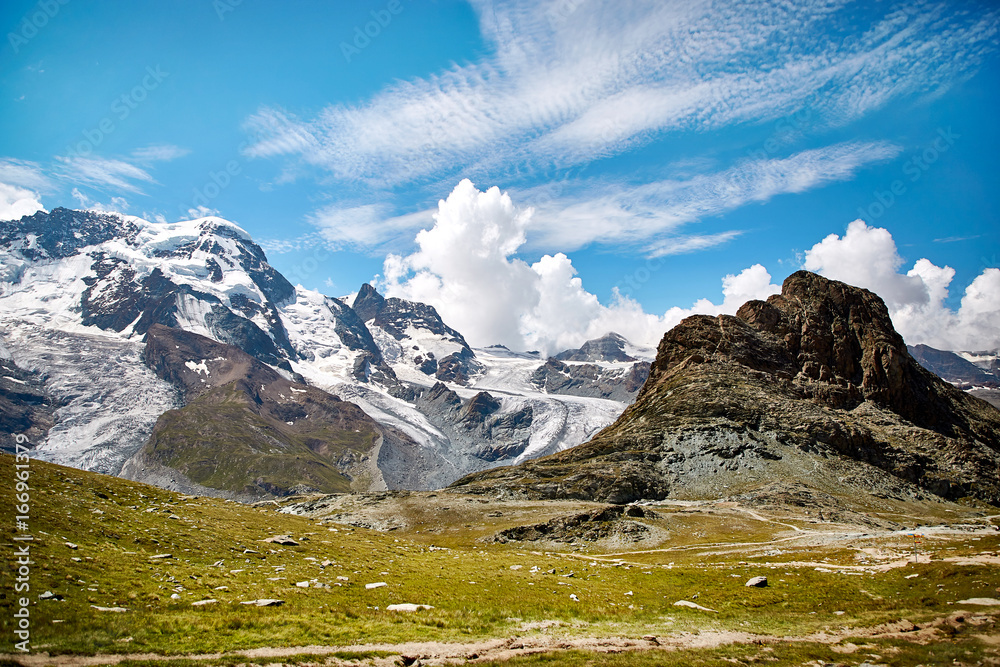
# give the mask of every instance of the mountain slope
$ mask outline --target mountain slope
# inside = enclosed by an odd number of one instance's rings
[[[977,365],[953,352],[940,350],[924,345],[908,346],[908,351],[923,367],[949,382],[957,384],[973,385],[991,387],[1000,386],[1000,378],[992,372]]]
[[[144,360],[158,375],[178,387],[187,405],[161,415],[147,444],[125,468],[122,475],[139,481],[150,479],[162,482],[165,475],[180,489],[188,482],[243,498],[258,498],[308,491],[335,492],[383,490],[387,487],[376,464],[380,450],[387,438],[396,449],[416,446],[402,435],[380,426],[358,407],[316,388],[292,381],[238,349],[189,332],[154,324],[148,331]]]
[[[929,492],[949,499],[970,496],[1000,504],[1000,411],[952,387],[918,365],[894,330],[883,302],[873,293],[802,271],[785,281],[780,295],[742,305],[736,316],[688,317],[663,337],[649,378],[633,405],[591,441],[571,450],[520,465],[468,476],[453,486],[468,490],[626,502],[643,498],[716,497],[779,479],[799,481],[840,493],[912,494]]]

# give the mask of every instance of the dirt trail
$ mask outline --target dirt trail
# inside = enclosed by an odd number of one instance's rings
[[[906,638],[913,642],[924,643],[939,640],[941,626],[955,627],[964,623],[979,626],[992,636],[1000,619],[1000,611],[975,613],[954,612],[919,626],[905,620],[864,628],[846,628],[833,632],[821,632],[797,636],[773,636],[734,631],[715,631],[658,636],[648,635],[641,638],[617,637],[567,637],[544,635],[519,636],[463,643],[413,642],[397,644],[367,644],[340,646],[308,646],[252,649],[243,651],[166,656],[149,653],[87,656],[69,655],[50,656],[44,653],[25,655],[0,655],[0,660],[6,659],[27,667],[91,667],[116,664],[128,660],[163,661],[175,659],[200,660],[217,660],[221,658],[245,658],[249,661],[262,658],[277,658],[296,655],[313,655],[330,665],[357,665],[357,661],[344,660],[329,657],[337,653],[385,652],[393,655],[374,659],[374,664],[381,667],[400,664],[398,656],[419,660],[421,665],[446,665],[485,661],[500,661],[531,654],[572,650],[592,651],[601,653],[646,650],[708,649],[731,644],[757,644],[761,645],[806,642],[837,644],[848,638]],[[856,649],[855,645],[847,643],[835,650],[848,653]]]

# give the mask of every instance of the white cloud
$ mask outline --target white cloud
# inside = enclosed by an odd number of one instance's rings
[[[138,185],[144,183],[157,183],[148,170],[157,162],[173,160],[188,154],[190,150],[171,145],[152,145],[136,149],[128,158],[105,158],[94,156],[87,157],[76,155],[56,157],[56,175],[63,179],[100,190],[118,193],[123,191],[138,194],[144,194]]]
[[[741,235],[742,231],[734,230],[719,233],[706,235],[689,235],[657,241],[650,245],[647,253],[649,257],[654,258],[693,252],[710,248],[723,244]]]
[[[138,162],[146,164],[161,161],[170,161],[184,156],[189,154],[190,150],[173,145],[165,144],[159,145],[152,145],[137,149],[132,152],[131,157]]]
[[[0,182],[10,185],[17,186],[38,192],[50,192],[54,187],[52,182],[43,172],[41,166],[33,162],[11,158],[0,158]]]
[[[419,211],[414,213],[397,216],[390,214],[388,206],[380,204],[368,204],[351,207],[344,207],[337,205],[331,205],[318,210],[307,216],[307,221],[317,227],[319,235],[330,249],[352,248],[352,249],[377,247],[392,241],[398,241],[400,237],[409,238],[414,231],[426,226],[432,222],[433,210]]]
[[[909,344],[925,344],[945,350],[975,350],[1000,348],[1000,269],[986,269],[966,288],[958,310],[951,309],[945,304],[955,272],[950,266],[939,267],[925,257],[917,260],[911,269],[904,273],[900,272],[904,262],[889,231],[883,228],[869,227],[862,219],[851,222],[843,236],[831,234],[806,252],[804,268],[847,283],[872,290],[886,302],[895,327]]]
[[[77,188],[73,188],[70,195],[77,200],[79,208],[94,211],[125,214],[129,208],[129,203],[122,197],[115,196],[111,198],[110,203],[102,203],[93,199],[81,191]]]
[[[18,220],[23,217],[44,209],[39,200],[38,194],[27,189],[5,183],[0,182],[0,220]]]
[[[196,219],[215,216],[221,216],[220,210],[203,205],[199,205],[197,206],[188,208],[186,214],[189,219]]]
[[[246,120],[246,129],[257,137],[247,152],[254,157],[287,156],[333,174],[336,178],[387,186],[458,174],[500,174],[505,169],[564,167],[623,152],[665,132],[715,129],[737,124],[772,121],[806,106],[819,126],[846,123],[903,96],[940,93],[975,70],[984,55],[994,50],[998,30],[997,11],[980,6],[969,12],[923,2],[881,15],[867,31],[845,31],[855,6],[848,2],[820,0],[789,3],[767,0],[726,4],[724,9],[710,2],[539,2],[476,2],[482,35],[496,49],[492,56],[424,78],[393,83],[362,104],[331,104],[314,117],[302,119],[280,108],[263,108]]]
[[[637,302],[617,292],[610,305],[601,304],[596,296],[586,290],[566,254],[546,255],[530,266],[515,254],[524,245],[533,211],[515,206],[509,196],[495,187],[481,193],[470,181],[464,179],[438,207],[433,228],[417,233],[418,250],[409,256],[389,255],[385,260],[382,286],[388,294],[434,305],[447,323],[464,333],[474,346],[501,343],[515,349],[537,349],[547,354],[579,345],[586,340],[615,330],[637,344],[655,346],[665,331],[686,316],[695,313],[733,313],[748,298],[763,298],[779,290],[763,267],[756,265],[723,280],[724,301],[719,305],[703,299],[689,309],[673,308],[662,316],[645,313]]]
[[[524,194],[525,200],[535,204],[537,210],[531,245],[572,250],[593,242],[643,244],[649,256],[661,256],[711,247],[735,238],[741,232],[733,230],[712,235],[668,237],[682,225],[727,212],[750,203],[764,202],[780,194],[797,193],[835,181],[846,180],[864,166],[895,157],[902,148],[887,142],[847,142],[827,147],[799,152],[785,158],[746,160],[729,169],[681,179],[660,180],[637,186],[584,181],[537,188]]]
[[[139,194],[143,193],[133,182],[154,183],[153,177],[145,170],[125,160],[78,156],[66,157],[60,156],[56,158],[60,166],[60,176],[68,180],[100,189],[109,189],[113,191],[124,191]]]

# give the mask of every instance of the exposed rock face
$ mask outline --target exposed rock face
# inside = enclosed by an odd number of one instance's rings
[[[515,467],[498,469],[465,477],[454,485],[483,493],[500,490],[535,497],[592,499],[613,502],[672,497],[718,497],[778,479],[802,482],[831,492],[910,495],[928,492],[950,499],[971,496],[1000,505],[1000,411],[935,377],[913,360],[891,323],[885,304],[873,293],[803,271],[788,277],[780,295],[744,304],[735,316],[690,316],[663,337],[649,377],[635,401],[616,422],[585,445]]]
[[[532,384],[549,393],[605,398],[623,401],[632,401],[649,375],[650,364],[645,362],[636,362],[629,368],[609,368],[589,363],[566,363],[550,357],[546,363],[535,370],[531,377]]]
[[[21,256],[30,260],[66,258],[76,254],[80,249],[116,238],[121,238],[126,242],[134,242],[140,230],[135,224],[123,220],[117,215],[57,208],[48,213],[41,211],[17,221],[0,221],[0,243],[18,251]]]
[[[423,392],[417,400],[417,407],[440,429],[447,433],[452,442],[467,447],[470,455],[482,461],[491,462],[518,456],[528,447],[530,439],[533,411],[530,405],[526,405],[515,411],[497,414],[501,408],[501,402],[487,392],[480,392],[466,402],[453,390],[440,382]]]
[[[422,372],[441,381],[466,385],[470,377],[483,369],[462,334],[445,324],[433,306],[394,297],[384,298],[370,284],[364,283],[351,306],[361,321],[391,340],[381,340],[381,346],[392,350],[393,361],[408,360]]]
[[[555,359],[562,361],[579,361],[592,362],[596,361],[617,362],[631,362],[637,360],[625,352],[627,340],[619,334],[611,332],[601,337],[587,341],[578,349],[566,350],[554,356]]]
[[[642,518],[655,519],[659,516],[653,511],[637,506],[611,505],[574,515],[558,517],[540,524],[518,526],[498,532],[489,540],[498,543],[541,541],[547,541],[568,543],[580,540],[594,542],[614,536],[630,541],[641,541],[649,531],[648,527],[641,523],[629,520],[628,518]]]
[[[21,441],[22,446],[30,448],[38,444],[55,422],[54,413],[61,404],[47,393],[43,380],[38,374],[18,367],[1,341],[0,343],[0,451],[11,453],[16,451],[15,436],[21,435],[27,438],[27,442]]]
[[[416,447],[405,435],[374,422],[359,407],[316,388],[283,378],[278,372],[236,348],[199,335],[157,324],[149,327],[144,358],[150,369],[179,388],[187,405],[165,413],[159,418],[148,443],[124,469],[123,476],[143,480],[151,477],[164,486],[164,477],[172,477],[177,487],[194,484],[242,499],[281,496],[307,491],[340,492],[386,488],[377,464],[381,447],[400,449]]]

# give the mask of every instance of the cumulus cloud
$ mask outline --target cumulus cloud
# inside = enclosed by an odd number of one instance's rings
[[[24,216],[32,214],[40,210],[44,210],[37,193],[21,187],[0,182],[0,220],[17,220]]]
[[[804,268],[828,277],[872,290],[885,300],[895,327],[909,344],[925,344],[945,350],[976,350],[1000,348],[1000,269],[988,268],[966,287],[958,309],[950,309],[946,303],[955,271],[949,266],[938,266],[926,258],[918,259],[908,271],[902,272],[904,263],[890,232],[884,228],[870,227],[860,219],[849,224],[843,237],[832,233],[805,253]]]
[[[495,186],[482,193],[467,179],[460,182],[446,200],[440,201],[432,228],[420,231],[416,237],[417,251],[407,256],[389,255],[384,262],[382,286],[388,294],[434,305],[447,323],[464,333],[473,345],[503,344],[514,349],[537,349],[547,354],[578,345],[613,330],[640,345],[655,346],[665,331],[690,314],[733,313],[746,299],[763,298],[780,290],[760,264],[723,279],[724,302],[715,304],[705,298],[687,309],[673,308],[660,316],[646,313],[635,300],[616,292],[610,304],[602,304],[596,296],[585,289],[569,257],[564,254],[545,255],[531,265],[515,255],[524,244],[534,211],[516,206],[508,195]]]
[[[46,192],[52,190],[52,182],[43,173],[38,164],[32,162],[10,158],[0,158],[0,220],[15,220],[44,209],[40,201],[39,191]]]

